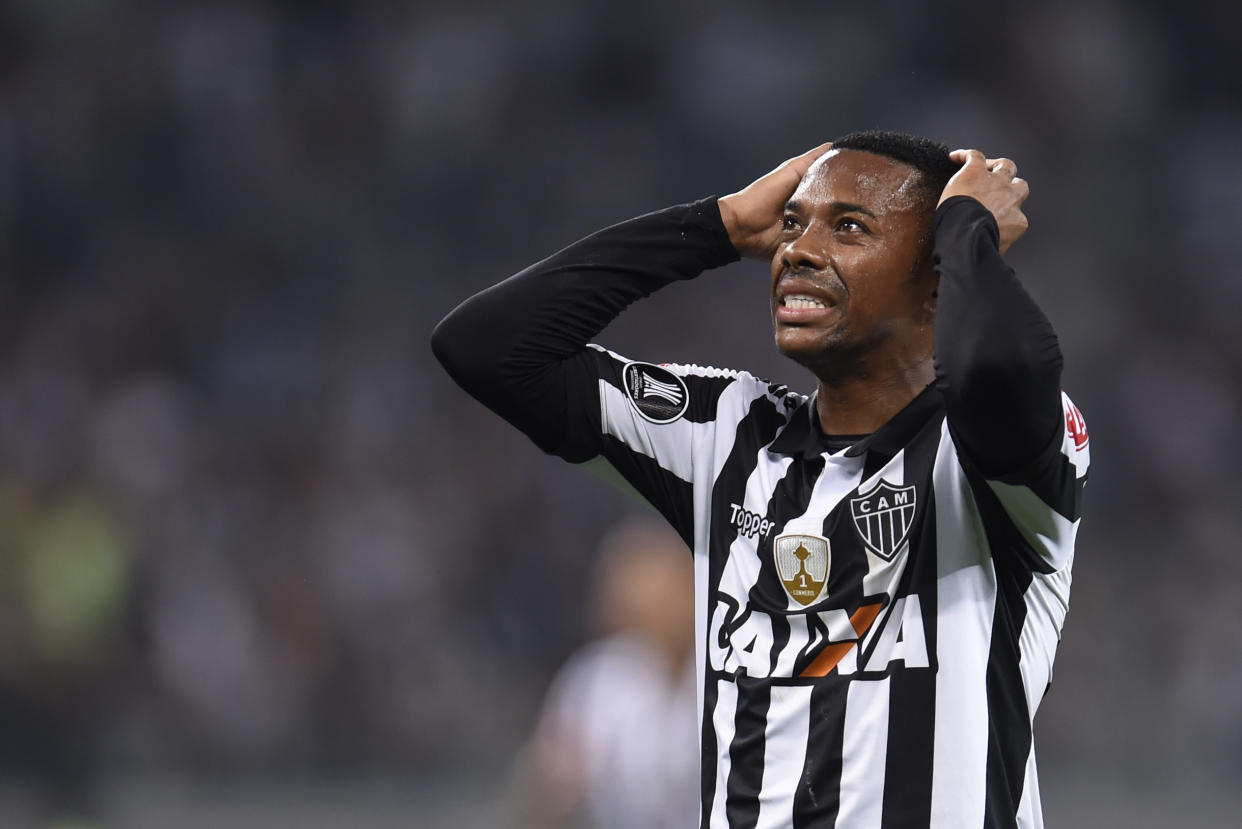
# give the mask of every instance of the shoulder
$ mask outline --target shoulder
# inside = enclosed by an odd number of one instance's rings
[[[694,364],[667,363],[660,366],[685,382],[691,401],[710,402],[717,411],[715,416],[723,417],[727,411],[739,419],[747,414],[756,405],[766,408],[771,407],[782,413],[791,412],[808,399],[805,395],[791,390],[786,386],[758,377],[747,371]]]
[[[807,398],[781,384],[772,383],[743,370],[701,365],[693,363],[653,362],[632,359],[592,344],[598,359],[607,362],[611,381],[645,419],[660,423],[686,418],[701,422],[726,417],[740,419],[757,403],[774,407],[782,411],[792,411]]]

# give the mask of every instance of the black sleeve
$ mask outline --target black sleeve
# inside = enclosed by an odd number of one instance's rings
[[[432,337],[433,352],[462,388],[532,438],[545,451],[558,453],[574,462],[588,459],[581,448],[566,446],[568,394],[586,392],[574,370],[587,343],[631,303],[674,281],[693,278],[704,271],[739,259],[724,228],[715,197],[647,214],[597,232],[465,301],[437,325]]]
[[[1021,471],[1055,445],[1059,446],[1063,418],[1060,388],[1062,357],[1053,327],[1000,256],[998,229],[992,214],[975,199],[961,196],[948,199],[935,214],[935,260],[940,276],[934,348],[936,383],[944,396],[950,428],[961,453],[989,479]]]

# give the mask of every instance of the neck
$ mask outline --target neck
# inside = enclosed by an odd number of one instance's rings
[[[869,371],[866,365],[846,376],[835,376],[822,372],[818,378],[818,415],[823,432],[828,435],[862,435],[874,432],[909,404],[934,378],[932,355],[928,353],[913,361],[890,366],[885,370]]]

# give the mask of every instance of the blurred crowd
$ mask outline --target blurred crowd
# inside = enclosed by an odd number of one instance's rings
[[[842,4],[637,2],[152,2],[11,0],[0,8],[0,727],[0,775],[85,800],[100,769],[347,774],[377,769],[502,774],[528,733],[553,670],[587,634],[592,556],[603,530],[636,505],[581,472],[560,467],[460,393],[432,362],[429,330],[457,301],[599,226],[669,204],[736,189],[792,154],[857,127],[899,128],[1013,157],[1032,186],[1031,230],[1011,259],[1060,332],[1070,390],[1095,436],[1075,591],[1055,682],[1037,725],[1043,767],[1091,764],[1137,778],[1242,772],[1242,559],[1240,555],[1242,348],[1235,317],[1242,304],[1242,65],[1234,55],[1242,18],[1214,6],[1096,0],[996,6],[970,2]],[[803,375],[771,349],[761,266],[740,265],[648,301],[600,339],[633,357],[730,365],[805,387]]]

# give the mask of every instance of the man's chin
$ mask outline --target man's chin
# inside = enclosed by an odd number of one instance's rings
[[[783,329],[777,329],[775,337],[775,343],[781,354],[797,363],[813,370],[832,350],[830,346],[819,340],[806,336],[806,332]]]
[[[774,337],[776,346],[781,353],[793,360],[800,362],[831,350],[830,337],[825,336],[823,331],[814,330],[808,327],[779,325],[775,327]]]
[[[786,327],[777,327],[775,334],[775,342],[778,349],[784,356],[808,369],[819,378],[824,378],[852,373],[853,366],[861,361],[866,349],[860,345],[822,331],[813,332],[803,329],[793,329]]]

